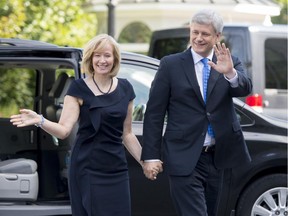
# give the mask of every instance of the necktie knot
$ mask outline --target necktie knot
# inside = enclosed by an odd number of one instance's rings
[[[208,66],[208,63],[209,59],[207,58],[202,58],[201,61],[204,65],[204,66]]]

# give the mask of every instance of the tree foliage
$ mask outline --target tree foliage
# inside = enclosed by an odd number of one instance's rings
[[[152,34],[149,28],[144,24],[140,22],[134,22],[130,24],[123,29],[118,39],[118,42],[121,43],[148,43],[150,40],[151,34]]]
[[[85,0],[61,1],[63,0],[0,0],[0,38],[15,38],[37,40],[64,46],[82,47],[86,42],[96,35],[97,23],[96,14],[88,14],[83,11],[81,7]],[[34,75],[28,71],[24,74],[23,69],[18,71],[17,69],[0,69],[0,116],[8,116],[10,112],[16,112],[16,107],[25,107],[30,108],[33,98],[33,86],[29,86]],[[14,86],[14,91],[9,90]]]
[[[0,1],[0,20],[1,26],[0,37],[11,38],[17,38],[43,41],[63,46],[68,46],[81,47],[90,39],[96,35],[97,23],[96,14],[87,14],[82,10],[81,5],[85,2],[82,0],[64,1],[60,0],[14,0],[10,1],[6,1]]]
[[[24,107],[28,106],[29,105],[33,102],[33,95],[31,90],[32,88],[35,92],[35,86],[31,86],[30,87],[31,83],[35,85],[35,81],[30,81],[36,78],[33,75],[33,71],[29,71],[28,69],[15,69],[11,68],[9,69],[0,69],[0,75],[1,73],[0,80],[1,85],[0,90],[0,96],[1,106],[8,106],[14,103],[19,104]],[[13,91],[11,91],[11,84],[13,87]]]
[[[271,18],[273,24],[288,24],[288,13],[287,0],[277,0],[277,4],[278,2],[281,6],[281,11],[279,16],[273,17],[272,16],[272,20]]]

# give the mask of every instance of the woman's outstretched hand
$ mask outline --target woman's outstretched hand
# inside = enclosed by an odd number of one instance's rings
[[[18,127],[23,127],[32,125],[39,124],[40,121],[41,123],[41,116],[35,112],[31,110],[27,109],[21,109],[20,112],[20,114],[12,115],[10,118],[10,122],[14,125]]]

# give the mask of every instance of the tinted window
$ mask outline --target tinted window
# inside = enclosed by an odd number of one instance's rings
[[[182,38],[176,38],[160,39],[155,42],[155,44],[153,56],[154,57],[159,59],[166,55],[179,52],[186,50],[189,45],[189,38],[184,37]],[[232,54],[238,57],[241,61],[245,60],[243,49],[244,45],[244,39],[242,35],[237,35],[225,34],[225,32],[224,31],[224,36],[222,40],[231,51]]]
[[[152,56],[158,59],[160,59],[164,56],[166,55],[184,51],[185,49],[186,51],[188,44],[189,46],[189,38],[168,38],[166,39],[160,39],[155,42],[154,50]]]
[[[150,44],[154,46],[149,48],[152,49],[152,54],[150,54],[151,56],[155,58],[160,59],[164,56],[175,53],[181,52],[185,50],[189,47],[189,32],[187,32],[187,36],[180,37],[178,36],[167,38],[161,38],[161,36],[155,40],[155,44]],[[246,50],[242,48],[248,45],[244,43],[245,39],[244,36],[244,32],[242,31],[232,32],[234,31],[224,29],[222,41],[225,42],[226,46],[231,50],[232,55],[237,56],[243,63],[244,67],[248,68],[250,64],[245,57],[245,54]],[[179,30],[179,34],[183,34],[182,31]]]
[[[224,32],[224,36],[222,40],[222,42],[224,42],[226,46],[227,47],[231,50],[231,54],[238,57],[241,61],[241,62],[245,63],[245,55],[243,47],[247,46],[248,45],[244,44],[244,39],[242,35],[236,35],[229,33],[229,34]]]
[[[266,84],[266,88],[275,89],[287,89],[287,39],[280,39],[274,38],[276,39],[267,39],[265,42],[265,66]]]
[[[236,108],[236,114],[242,128],[243,127],[251,126],[256,122],[248,116],[243,112],[240,109]]]

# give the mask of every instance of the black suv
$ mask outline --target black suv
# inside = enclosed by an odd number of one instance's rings
[[[11,125],[9,117],[23,107],[30,108],[43,115],[50,120],[57,121],[61,112],[64,96],[71,81],[85,76],[80,70],[82,50],[77,48],[61,47],[37,41],[1,38],[0,43],[0,168],[0,216],[16,216],[71,215],[71,211],[67,183],[67,170],[72,140],[74,139],[75,133],[64,140],[60,140],[33,126],[18,128]],[[273,215],[287,215],[288,192],[287,183],[287,122],[270,118],[257,113],[246,104],[236,98],[234,101],[237,112],[253,161],[249,165],[241,166],[231,170],[227,170],[222,187],[218,215],[222,216]],[[127,152],[127,158],[129,166],[133,216],[176,216],[170,197],[168,182],[164,166],[164,173],[159,175],[156,181],[146,179],[139,164]],[[136,54],[123,52],[119,77],[127,78],[133,85],[136,93],[135,106],[133,117],[133,130],[141,143],[142,137],[143,117],[151,83],[159,65],[159,60]]]

